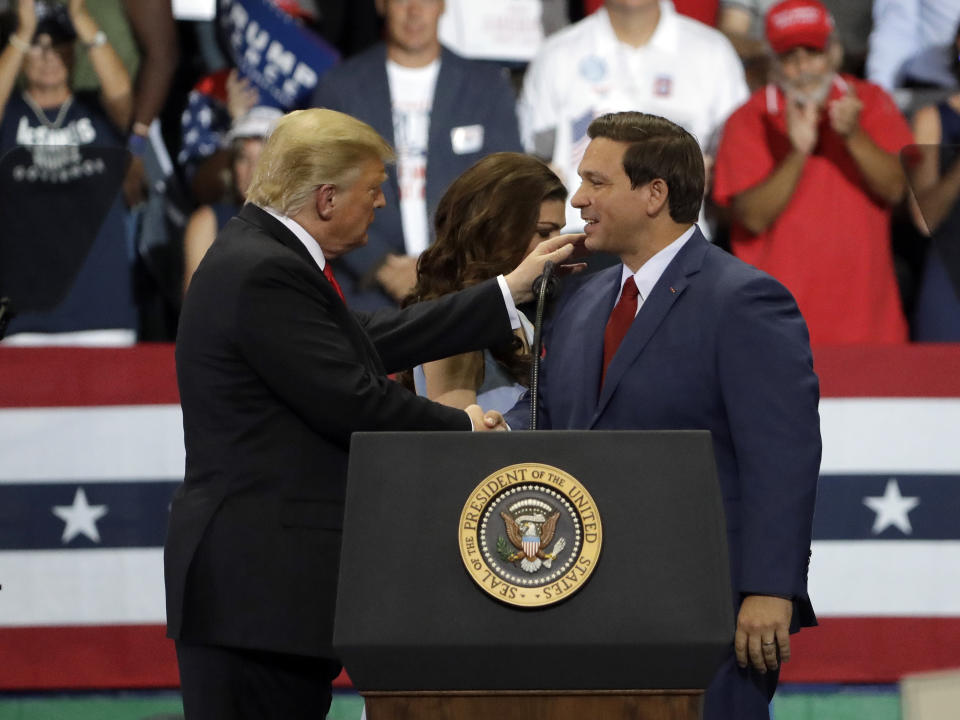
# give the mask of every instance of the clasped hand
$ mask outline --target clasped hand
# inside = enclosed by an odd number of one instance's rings
[[[477,432],[494,431],[507,431],[508,427],[504,418],[500,412],[494,410],[484,411],[478,404],[473,404],[464,409],[473,423],[473,431]]]

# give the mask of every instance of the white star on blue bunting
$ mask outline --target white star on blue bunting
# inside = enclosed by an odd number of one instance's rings
[[[874,535],[879,534],[892,525],[896,527],[906,535],[912,534],[912,526],[908,515],[920,502],[919,497],[902,497],[897,479],[891,478],[887,483],[884,494],[880,496],[869,496],[863,498],[863,503],[877,514],[871,531]]]
[[[85,492],[82,487],[77,487],[72,506],[54,506],[51,511],[58,517],[66,523],[62,537],[62,543],[67,544],[79,534],[83,534],[94,542],[99,543],[101,539],[95,522],[109,512],[106,505],[89,505]]]

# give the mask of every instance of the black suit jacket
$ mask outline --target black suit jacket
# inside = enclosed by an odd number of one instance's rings
[[[435,301],[369,315],[354,314],[347,309],[295,235],[257,206],[247,205],[224,229],[194,274],[181,316],[175,353],[187,451],[185,480],[174,496],[165,553],[168,635],[186,641],[333,658],[331,643],[350,434],[355,431],[428,430],[470,430],[469,418],[462,412],[418,397],[388,379],[384,373],[502,341],[511,332],[500,289],[495,280]]]

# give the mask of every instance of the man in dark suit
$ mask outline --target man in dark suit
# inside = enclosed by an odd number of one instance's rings
[[[704,718],[766,719],[781,662],[790,658],[790,632],[816,622],[806,589],[813,511],[821,448],[818,412],[818,381],[814,373],[806,326],[791,295],[776,280],[708,243],[695,225],[705,186],[701,148],[688,132],[661,117],[631,112],[601,116],[589,128],[590,141],[578,170],[583,182],[571,201],[586,222],[586,248],[618,255],[623,263],[590,276],[561,299],[549,330],[540,383],[542,428],[565,429],[710,429],[726,515],[735,607],[739,611],[733,652],[706,692]],[[513,427],[523,426],[525,414],[515,409],[507,417]]]
[[[186,449],[186,479],[174,496],[165,553],[168,634],[176,640],[186,718],[320,718],[330,706],[330,683],[339,671],[331,643],[350,434],[356,431],[496,429],[503,419],[474,405],[462,412],[416,396],[388,378],[385,373],[504,340],[519,323],[513,301],[532,298],[529,288],[545,261],[566,258],[573,247],[560,238],[545,242],[513,272],[436,301],[371,315],[353,314],[343,302],[327,261],[363,244],[376,208],[383,207],[384,166],[393,157],[391,147],[368,125],[335,111],[305,110],[282,117],[263,149],[248,192],[248,204],[227,224],[195,272],[181,314],[176,353]]]
[[[398,149],[397,169],[388,169],[388,180],[384,187],[387,206],[370,228],[370,240],[365,247],[333,262],[350,307],[366,310],[396,305],[415,285],[417,256],[431,241],[433,212],[450,183],[482,157],[497,151],[522,151],[515,107],[515,94],[504,72],[488,63],[464,59],[439,44],[438,23],[444,8],[443,0],[377,0],[377,7],[385,19],[385,41],[348,60],[322,77],[313,98],[313,105],[346,112],[368,123]]]

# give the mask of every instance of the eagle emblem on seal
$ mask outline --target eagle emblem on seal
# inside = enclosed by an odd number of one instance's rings
[[[552,509],[544,502],[534,500],[518,503],[510,508],[510,512],[501,511],[500,515],[504,522],[507,536],[514,549],[510,548],[501,536],[498,542],[498,553],[504,561],[512,563],[519,561],[521,569],[529,573],[536,573],[542,566],[550,569],[553,560],[562,552],[567,542],[562,538],[557,539],[552,551],[548,551],[556,533],[557,524],[561,513]]]

